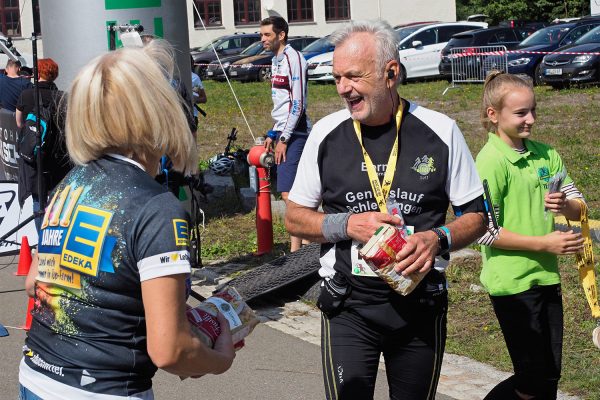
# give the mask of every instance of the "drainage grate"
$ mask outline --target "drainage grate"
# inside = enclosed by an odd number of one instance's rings
[[[297,251],[281,257],[259,266],[236,278],[218,287],[217,290],[226,285],[235,287],[237,291],[241,294],[245,301],[249,301],[283,288],[299,281],[312,275],[317,276],[317,272],[320,267],[319,259],[320,253],[320,244],[313,243],[303,247]]]

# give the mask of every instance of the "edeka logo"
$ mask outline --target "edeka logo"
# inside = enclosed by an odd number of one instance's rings
[[[161,7],[161,0],[105,0],[105,9],[108,10],[123,9],[142,8]]]
[[[74,270],[86,275],[97,276],[99,268],[102,249],[112,215],[110,212],[82,205],[78,205],[75,211],[75,215],[67,233],[61,256],[61,266]]]
[[[189,238],[187,221],[182,219],[172,219],[173,224],[175,243],[178,246],[187,246]]]

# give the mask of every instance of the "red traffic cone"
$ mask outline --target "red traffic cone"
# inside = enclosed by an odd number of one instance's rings
[[[32,321],[32,317],[31,312],[33,310],[34,304],[34,300],[33,298],[29,298],[28,306],[27,308],[26,315],[26,319],[25,323],[21,328],[28,331],[30,329]]]
[[[21,245],[20,249],[18,266],[17,271],[15,274],[17,276],[25,276],[28,274],[32,261],[31,250],[29,245],[27,236],[23,236]]]

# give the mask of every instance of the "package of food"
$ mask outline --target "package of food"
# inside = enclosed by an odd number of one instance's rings
[[[259,320],[252,309],[245,303],[239,293],[232,287],[226,286],[220,291],[215,293],[209,298],[195,307],[188,306],[186,313],[194,334],[198,337],[208,346],[212,348],[221,331],[219,323],[217,319],[217,312],[221,312],[228,321],[232,335],[236,351],[244,346],[244,338],[248,336],[259,322]]]
[[[389,286],[401,295],[407,295],[414,289],[426,274],[426,273],[415,272],[407,276],[398,273],[394,270],[396,254],[401,250],[406,243],[407,235],[406,231],[403,226],[399,227],[388,225],[384,225],[377,229],[375,233],[367,243],[362,248],[359,253],[362,258],[377,275],[387,282]]]

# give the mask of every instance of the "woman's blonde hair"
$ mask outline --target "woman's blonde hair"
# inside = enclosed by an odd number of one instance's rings
[[[489,73],[484,84],[483,96],[480,116],[483,127],[489,132],[495,131],[495,125],[489,119],[487,113],[487,109],[491,107],[497,110],[501,110],[503,106],[503,102],[506,95],[512,90],[516,88],[525,88],[533,90],[533,85],[532,80],[515,75],[508,74],[502,71],[494,70]]]
[[[71,159],[77,164],[85,164],[108,153],[118,153],[145,162],[167,154],[178,171],[194,172],[196,167],[196,148],[177,93],[171,85],[174,55],[171,46],[164,41],[156,40],[142,48],[123,48],[95,58],[80,71],[71,86],[68,101],[66,128],[66,143]]]

